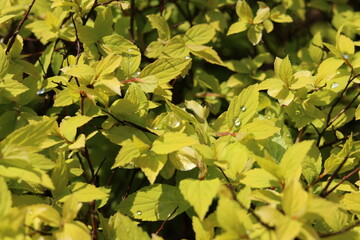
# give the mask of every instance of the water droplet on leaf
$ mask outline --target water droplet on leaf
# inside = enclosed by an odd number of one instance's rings
[[[334,89],[338,87],[339,87],[339,83],[335,82],[334,81],[331,85],[331,88]]]
[[[242,106],[241,109],[242,112],[245,112],[246,111],[246,107],[244,106]]]
[[[234,126],[239,127],[241,124],[241,120],[239,118],[235,118],[234,121]]]
[[[136,213],[138,214],[136,215],[142,215],[142,211],[138,210]]]
[[[128,52],[132,52],[134,50],[129,48],[128,51]]]
[[[345,54],[341,55],[346,59],[350,58],[349,57],[349,56]]]
[[[188,57],[190,56],[186,56],[185,59],[187,59],[187,60],[192,58]]]

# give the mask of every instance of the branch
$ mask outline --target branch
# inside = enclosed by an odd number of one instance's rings
[[[322,197],[326,197],[328,195],[327,190],[329,187],[331,183],[335,178],[335,177],[341,169],[346,162],[349,156],[350,155],[346,155],[346,157],[344,159],[336,169],[330,177],[329,180],[328,180],[326,185],[322,191],[321,190],[320,196]]]
[[[319,234],[320,237],[322,238],[334,236],[342,234],[354,228],[359,225],[360,225],[360,220],[357,220],[355,223],[339,231],[330,233],[323,234]]]
[[[135,41],[134,36],[134,25],[135,21],[134,23],[135,17],[135,0],[131,0],[130,7],[130,22],[129,37],[131,42],[134,42]]]
[[[177,206],[173,211],[172,213],[168,215],[159,228],[155,233],[155,235],[159,235],[158,234],[163,228],[165,224],[169,219],[176,211],[179,207]]]
[[[94,11],[95,9],[98,5],[98,0],[94,0],[94,3],[89,11],[87,15],[83,21],[83,25],[86,25],[87,21],[91,18],[90,17]]]
[[[344,140],[346,140],[351,136],[355,137],[356,136],[360,135],[360,132],[356,132],[351,135],[346,136],[342,138],[338,139],[334,141],[323,145],[319,147],[319,149],[331,146],[334,144],[335,144]]]
[[[356,99],[359,95],[358,93],[351,102],[341,111],[332,119],[331,120],[331,115],[336,106],[340,101],[353,80],[360,76],[360,74],[353,75],[354,73],[353,69],[352,68],[351,73],[349,79],[345,87],[341,92],[339,96],[331,107],[327,116],[324,128],[320,133],[318,137],[316,145],[319,147],[320,142],[321,138],[324,134],[328,127],[335,122],[337,118],[341,116],[347,109],[351,107],[352,104]]]
[[[332,188],[324,194],[324,198],[325,197],[331,193],[332,192],[346,180],[356,173],[360,171],[360,166],[358,167],[348,174],[342,178],[340,182],[338,183]]]
[[[36,0],[33,0],[29,6],[27,11],[25,13],[24,17],[23,17],[15,31],[11,37],[7,45],[7,47],[5,53],[6,55],[10,51],[20,30],[27,18]]]

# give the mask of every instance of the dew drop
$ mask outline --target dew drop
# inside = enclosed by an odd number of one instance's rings
[[[239,127],[241,124],[241,120],[239,118],[235,118],[234,121],[234,126]]]
[[[271,116],[267,116],[267,119],[270,120],[271,118]]]
[[[345,54],[341,55],[346,59],[350,58],[349,57],[349,56]]]
[[[154,129],[152,130],[156,130],[160,129],[156,126],[152,128]]]
[[[39,95],[40,95],[44,93],[45,92],[45,88],[44,88],[40,89],[40,90],[35,93]]]
[[[138,210],[136,213],[138,214],[136,215],[140,215],[138,216],[142,215],[142,211]]]
[[[134,50],[129,48],[128,51],[128,52],[132,52]]]
[[[335,82],[334,81],[331,85],[331,88],[334,89],[338,87],[339,87],[339,83]]]
[[[244,106],[242,106],[241,109],[242,112],[245,112],[246,111],[246,107]]]
[[[190,56],[186,56],[185,59],[187,59],[187,60],[192,58],[188,57]]]
[[[290,134],[286,134],[286,137],[290,137]]]

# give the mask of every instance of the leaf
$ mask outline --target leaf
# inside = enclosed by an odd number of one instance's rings
[[[152,151],[158,154],[166,154],[177,151],[178,150],[183,147],[190,146],[195,144],[199,142],[195,139],[189,136],[184,133],[178,132],[168,132],[163,135],[154,141],[154,142],[151,149]]]
[[[247,36],[249,40],[254,46],[258,44],[261,40],[262,38],[262,34],[263,26],[261,25],[253,25],[249,27],[247,34]]]
[[[236,12],[239,18],[244,21],[252,22],[253,16],[252,10],[249,5],[248,5],[246,1],[242,0],[238,0],[236,6]]]
[[[3,82],[0,82],[0,90],[2,87],[5,91],[5,93],[2,93],[6,96],[7,95],[9,99],[11,99],[18,96],[23,93],[29,90],[29,88],[23,84],[17,81],[10,79],[4,79]]]
[[[354,213],[359,214],[360,214],[360,192],[353,192],[351,193],[345,194],[341,202],[345,207],[348,210]]]
[[[213,239],[214,233],[214,229],[211,223],[211,221],[210,219],[206,219],[203,221],[201,221],[198,217],[194,216],[192,218],[192,226],[195,233],[196,240],[202,240]]]
[[[212,202],[218,191],[219,187],[221,183],[219,179],[205,180],[185,179],[180,182],[179,187],[181,193],[194,209],[198,216],[199,216],[200,220],[204,220],[204,218]]]
[[[75,86],[69,85],[68,84],[67,88],[61,91],[57,94],[56,95],[54,103],[54,107],[62,107],[70,105],[80,100],[80,92],[77,90]]]
[[[28,222],[39,221],[43,223],[44,224],[54,227],[59,227],[61,224],[61,218],[59,213],[56,209],[49,205],[43,204],[35,204],[27,207],[27,214],[26,219]]]
[[[199,46],[187,45],[187,46],[190,50],[192,54],[201,58],[202,58],[208,62],[213,64],[217,64],[222,66],[224,64],[215,50],[214,51],[211,47],[203,46]]]
[[[284,154],[280,162],[279,167],[284,180],[286,181],[290,181],[294,178],[298,180],[301,174],[301,165],[303,161],[307,155],[310,149],[314,143],[313,141],[303,141],[299,143],[297,143],[289,147]]]
[[[245,133],[249,135],[255,139],[265,139],[270,137],[280,131],[280,128],[274,126],[274,123],[268,120],[253,119],[255,120],[251,123],[249,123],[240,128],[239,133],[240,134]]]
[[[165,41],[170,39],[171,36],[170,29],[166,21],[163,17],[158,15],[152,14],[153,15],[148,15],[146,16],[149,20],[153,28],[157,29],[158,33],[160,39]]]
[[[79,203],[75,195],[71,195],[64,203],[62,211],[63,219],[65,223],[68,223],[72,221],[76,218],[77,215],[79,210],[81,209],[82,205],[83,204]]]
[[[170,220],[179,214],[183,212],[190,207],[181,194],[179,189],[176,187],[164,184],[155,184],[150,186],[145,187],[130,195],[124,200],[119,204],[118,209],[122,214],[126,214],[133,218],[139,219],[145,221],[152,221],[165,220],[171,215]]]
[[[308,194],[302,187],[299,181],[295,179],[292,179],[286,186],[283,192],[282,201],[282,206],[285,213],[285,214],[293,219],[297,219],[303,216],[305,213],[307,209]]]
[[[252,223],[249,217],[244,209],[241,209],[237,203],[225,197],[220,197],[216,211],[217,221],[222,228],[227,232],[234,234],[234,238],[229,239],[238,239],[242,238],[242,236],[246,235],[246,230],[251,228]]]
[[[245,172],[243,178],[241,178],[240,182],[244,184],[253,188],[266,188],[275,187],[279,185],[278,179],[267,171],[261,168],[257,168],[255,169],[251,169]]]
[[[315,86],[321,86],[331,79],[336,75],[337,69],[345,62],[341,59],[331,58],[329,58],[327,59],[321,63],[318,69],[317,74],[315,80]]]
[[[167,59],[161,58],[150,64],[145,67],[141,72],[139,76],[141,78],[149,76],[154,76],[156,77],[159,84],[163,84],[166,83],[180,75],[185,68],[191,63],[191,59],[165,58]]]
[[[281,5],[279,5],[271,9],[271,12],[270,17],[272,21],[279,23],[288,23],[293,22],[292,16],[286,15],[286,9]]]
[[[60,124],[60,127],[59,127],[62,134],[65,138],[71,142],[72,142],[76,139],[75,138],[77,132],[77,128],[82,126],[87,123],[92,119],[92,117],[84,116],[80,115],[78,116],[70,117],[68,116],[64,118]]]
[[[205,44],[212,40],[214,37],[216,33],[214,28],[207,24],[198,24],[188,29],[190,30],[187,30],[184,36],[185,44],[188,45],[200,45]]]
[[[136,222],[132,221],[129,217],[125,216],[118,212],[109,218],[109,225],[114,229],[116,237],[116,239],[121,240],[150,240],[148,234],[139,227]],[[113,237],[115,236],[110,236]]]
[[[0,49],[0,78],[3,78],[7,73],[9,66],[9,60],[5,53],[3,48],[1,46]]]
[[[257,89],[258,85],[254,84],[243,90],[239,95],[234,97],[231,101],[228,110],[226,114],[226,120],[229,128],[235,130],[240,128],[240,126],[245,124],[250,121],[251,118],[256,114],[259,101],[259,93]]]
[[[69,223],[65,223],[62,229],[58,230],[59,231],[54,232],[54,236],[59,240],[78,239],[87,240],[91,240],[91,237],[89,229],[86,226],[86,225],[81,222],[77,221],[76,221]]]
[[[85,85],[91,84],[90,83],[90,82],[95,75],[95,69],[92,67],[88,65],[84,64],[79,64],[77,65],[73,65],[66,67],[62,68],[61,71],[68,75],[79,78],[80,81]]]
[[[359,104],[356,109],[355,116],[355,120],[359,120],[360,118],[360,104]]]
[[[160,58],[185,58],[188,56],[189,52],[188,48],[186,48],[185,41],[180,36],[176,36],[171,39],[171,40],[167,42],[161,53]]]
[[[159,173],[162,169],[167,161],[167,156],[163,155],[160,155],[152,154],[152,152],[147,153],[149,154],[145,154],[140,157],[137,158],[133,161],[136,166],[140,167],[148,179],[151,184],[154,184],[155,180]]]
[[[279,67],[275,69],[275,72],[280,78],[282,80],[289,86],[293,76],[292,67],[288,56],[283,59],[282,60],[278,58],[275,61],[275,66],[277,66]]]
[[[11,208],[12,204],[11,192],[9,190],[7,186],[7,184],[4,178],[0,176],[0,193],[1,191],[0,198],[0,217],[2,218],[8,213]]]
[[[182,148],[175,152],[169,154],[169,159],[172,164],[175,168],[180,170],[183,171],[188,171],[197,167],[198,157],[194,148],[190,147],[182,147]]]
[[[237,22],[236,22],[231,25],[230,26],[229,31],[228,29],[227,35],[230,35],[242,32],[247,30],[249,26],[249,23],[246,21],[239,21]]]
[[[98,188],[93,185],[81,182],[76,182],[68,186],[68,191],[69,189],[70,193],[66,193],[63,197],[59,199],[60,202],[64,202],[68,200],[70,197],[74,197],[77,201],[82,202],[90,202],[95,200],[108,199],[109,195],[99,188]]]
[[[112,169],[117,167],[121,167],[124,166],[140,156],[144,153],[147,152],[150,146],[145,143],[135,136],[134,135],[132,141],[131,139],[125,140],[127,141],[122,144],[123,145],[121,149],[116,157],[114,165],[113,164]]]

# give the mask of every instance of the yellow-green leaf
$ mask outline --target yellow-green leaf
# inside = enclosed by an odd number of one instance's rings
[[[178,132],[168,132],[163,135],[154,141],[153,145],[151,149],[153,151],[158,154],[166,154],[177,151],[183,147],[190,146],[195,144],[199,142],[195,139],[189,136],[184,133]]]
[[[205,44],[212,40],[214,37],[216,33],[214,28],[207,24],[197,24],[185,32],[184,38],[186,45],[200,45]]]
[[[165,41],[170,39],[171,36],[170,29],[166,21],[163,17],[158,15],[152,14],[153,15],[149,15],[145,16],[149,19],[151,25],[158,31],[159,38]]]
[[[218,190],[221,183],[219,179],[205,180],[189,179],[185,179],[180,182],[179,187],[181,193],[194,209],[197,214],[201,220],[203,220],[213,199],[216,195]]]

